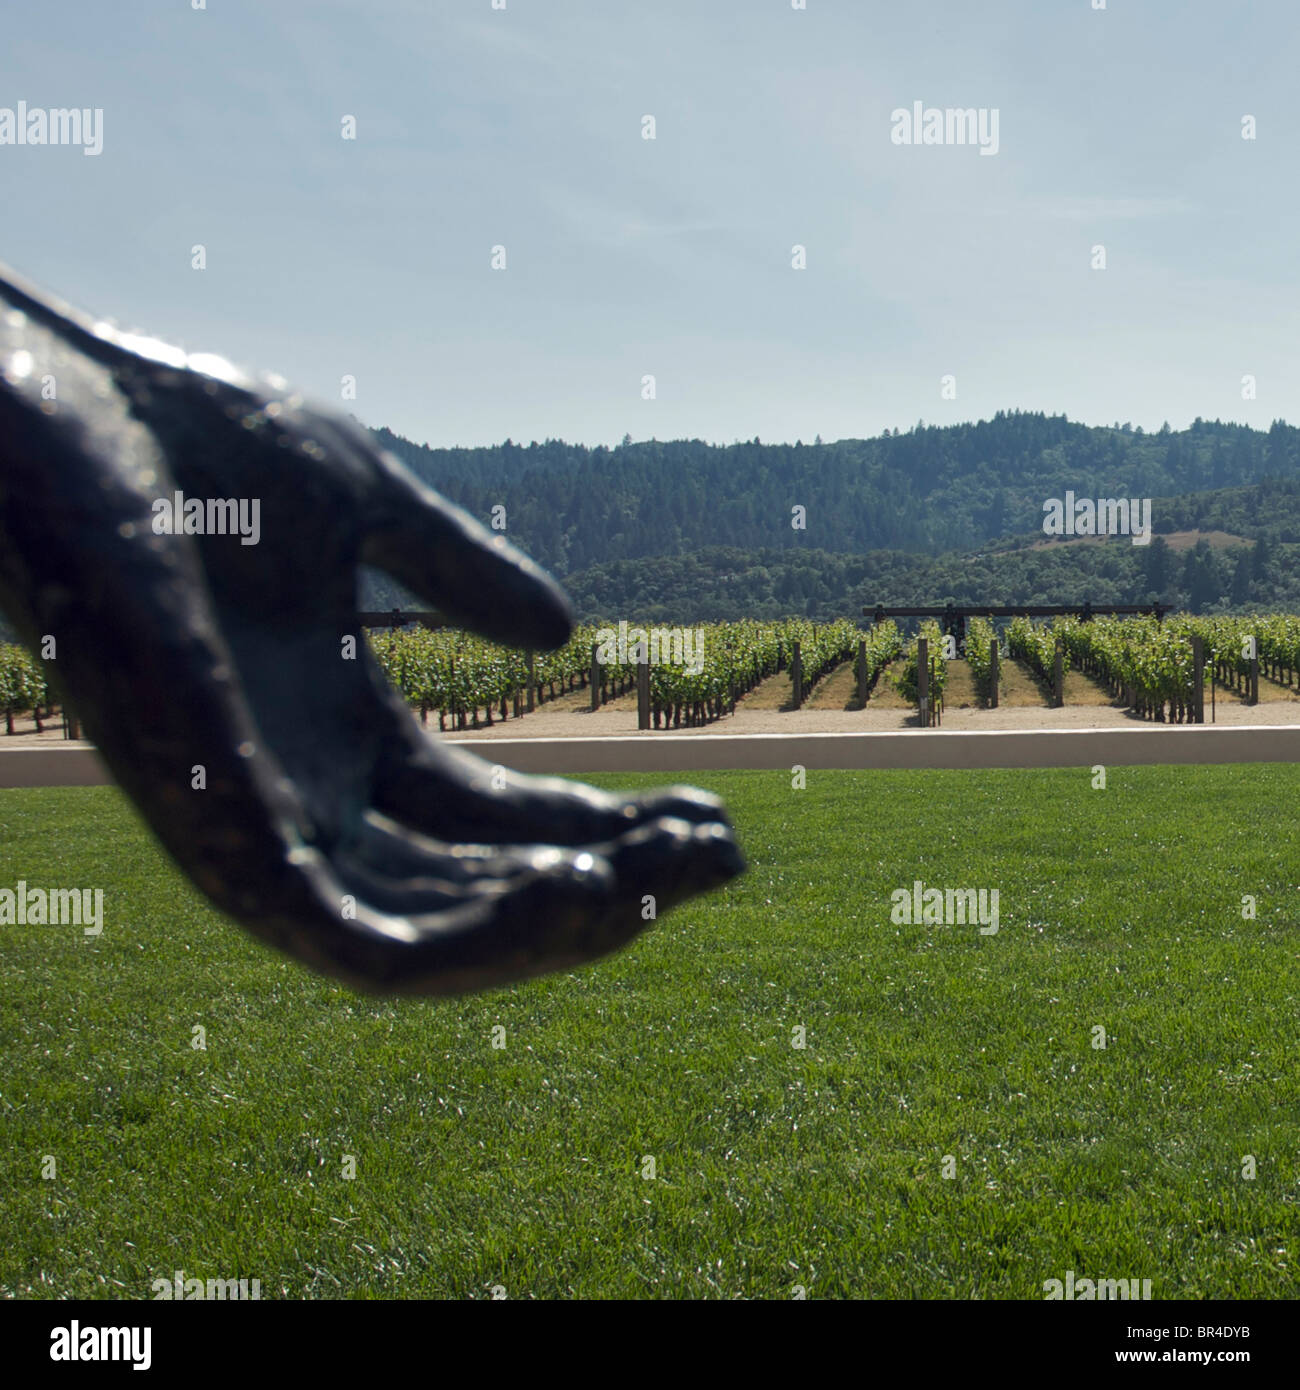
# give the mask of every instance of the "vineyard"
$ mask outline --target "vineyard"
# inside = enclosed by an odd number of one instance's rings
[[[7,734],[13,735],[15,716],[28,712],[33,712],[38,732],[41,728],[42,708],[48,718],[52,714],[51,697],[43,664],[20,645],[0,644],[0,711],[4,712]]]
[[[966,641],[966,657],[970,667],[977,691],[982,699],[988,702],[993,694],[994,674],[993,644],[996,636],[992,622],[985,618],[976,617],[967,622]],[[1001,685],[1001,669],[999,665],[998,670],[998,681]]]
[[[1049,623],[1014,617],[1000,637],[988,618],[969,619],[963,653],[980,702],[991,704],[994,641],[1003,656],[1021,662],[1044,687],[1053,688],[1059,646],[1061,669],[1083,673],[1142,719],[1184,723],[1196,715],[1192,638],[1203,642],[1206,682],[1245,694],[1259,677],[1300,692],[1300,617],[1284,615],[1183,617],[1059,617]],[[707,625],[689,630],[698,645],[682,650],[682,629],[657,629],[664,649],[647,664],[650,728],[695,728],[735,712],[737,703],[775,676],[790,683],[793,693],[781,709],[797,709],[812,690],[838,670],[854,672],[860,699],[869,698],[886,671],[892,688],[910,704],[918,701],[918,639],[905,640],[892,620],[861,630],[849,620],[822,625],[796,618],[781,622],[740,621]],[[434,714],[442,731],[473,730],[521,715],[532,709],[578,695],[582,707],[595,709],[636,692],[638,675],[636,643],[613,653],[596,625],[586,625],[557,651],[532,653],[504,648],[462,632],[418,627],[378,631],[367,639],[384,673],[425,723]],[[0,644],[0,706],[7,734],[14,734],[16,717],[32,715],[38,732],[55,710],[44,664],[21,646]],[[917,634],[928,639],[931,709],[942,711],[949,673],[940,626],[930,619]]]
[[[943,634],[938,623],[932,619],[922,623],[917,636],[904,649],[902,668],[896,680],[898,691],[910,702],[916,702],[920,699],[919,676],[920,654],[919,639],[923,638],[927,640],[929,671],[929,698],[935,711],[941,713],[947,677],[947,664],[944,654]]]
[[[1060,627],[1060,621],[1051,628],[1046,624],[1035,623],[1025,618],[1015,618],[1010,623],[1007,634],[1007,648],[1011,656],[1025,662],[1039,679],[1049,683],[1054,679],[1054,673],[1056,642],[1055,633]]]
[[[1300,689],[1300,616],[1266,615],[1243,617],[1134,617],[1058,618],[1049,624],[1014,618],[1000,640],[1005,655],[1020,661],[1047,687],[1053,683],[1059,642],[1062,669],[1084,672],[1142,718],[1182,723],[1194,717],[1192,637],[1204,642],[1206,679],[1240,692],[1248,689],[1253,655],[1262,674],[1288,688]],[[905,643],[894,622],[882,622],[864,633],[847,621],[826,625],[791,619],[783,623],[730,623],[705,627],[702,669],[694,675],[678,665],[660,663],[649,668],[653,727],[693,727],[735,710],[735,702],[769,677],[789,670],[796,643],[800,652],[802,689],[810,689],[841,664],[856,660],[861,642],[861,688],[870,692],[887,669],[897,691],[912,704],[919,698],[917,638]],[[489,724],[495,710],[519,709],[527,658],[454,633],[391,633],[375,639],[375,649],[394,683],[424,715],[436,710],[441,727],[477,727],[480,709]],[[589,687],[596,628],[584,628],[559,652],[536,658],[539,699]],[[964,653],[981,700],[989,702],[995,625],[976,617],[968,623]],[[916,634],[928,639],[932,706],[942,711],[949,670],[940,626],[931,619]],[[599,704],[635,689],[636,667],[632,660],[599,665]]]
[[[866,636],[848,621],[817,625],[803,619],[776,623],[738,622],[707,625],[691,631],[702,639],[691,660],[661,660],[649,664],[649,696],[652,727],[696,727],[733,711],[737,701],[769,677],[788,670],[798,649],[802,687],[809,690],[830,671],[849,660],[865,636],[869,685],[900,647],[897,629],[891,624]],[[465,633],[390,630],[371,638],[372,649],[389,679],[426,721],[430,713],[437,713],[440,729],[464,730],[522,713],[528,684],[528,653],[501,648]],[[636,689],[637,670],[635,645],[614,659],[602,659],[601,629],[593,625],[578,628],[563,649],[534,655],[533,685],[537,704],[597,685],[593,704],[602,705]],[[679,644],[667,653],[673,658],[683,657]]]
[[[1280,615],[1206,618],[1181,615],[1158,621],[1153,617],[1098,617],[1085,622],[1073,617],[1058,618],[1050,626],[1014,618],[1008,628],[1008,650],[1048,684],[1053,680],[1056,645],[1060,641],[1064,667],[1077,669],[1103,683],[1116,698],[1142,717],[1162,722],[1190,722],[1195,709],[1193,638],[1201,638],[1205,655],[1205,679],[1244,692],[1251,677],[1252,657],[1265,676],[1291,689],[1300,674],[1300,618]]]

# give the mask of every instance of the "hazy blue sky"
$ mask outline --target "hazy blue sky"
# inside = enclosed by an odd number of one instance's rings
[[[1193,417],[1300,422],[1300,9],[1295,0],[1110,0],[1102,12],[1089,0],[806,0],[584,0],[323,0],[135,0],[5,5],[0,108],[102,107],[103,151],[0,144],[0,261],[97,314],[288,378],[335,403],[345,373],[357,377],[356,415],[434,445],[559,438],[593,444],[622,438],[834,439],[1027,407],[1092,422],[1185,426]],[[931,107],[998,108],[999,149],[893,144],[891,113],[920,101]],[[794,244],[807,246],[807,270],[790,268]],[[193,244],[206,247],[207,270],[190,269]],[[1257,376],[1258,400],[1241,399],[1245,374]],[[1093,245],[1106,246],[1107,269],[1090,268]],[[642,400],[642,375],[654,374],[658,398]],[[495,244],[506,246],[508,269],[490,268]],[[940,398],[944,375],[956,377],[956,400]],[[345,115],[357,119],[356,141],[340,138]],[[1242,140],[1244,115],[1257,119],[1257,139]],[[644,115],[656,117],[656,140],[641,138]]]

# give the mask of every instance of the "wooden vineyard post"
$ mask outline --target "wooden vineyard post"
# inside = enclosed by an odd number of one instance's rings
[[[1193,665],[1193,718],[1195,723],[1204,725],[1204,677],[1205,663],[1203,641],[1200,635],[1194,634],[1191,638]]]
[[[867,700],[867,673],[866,644],[865,639],[860,639],[858,643],[857,666],[857,684],[858,700],[860,707],[865,707]]]
[[[647,730],[651,727],[650,712],[650,672],[648,655],[638,643],[638,659],[636,671],[637,705],[638,730]]]
[[[932,715],[931,720],[932,726],[941,726],[942,695],[941,694],[932,699]],[[935,658],[931,658],[930,685],[932,690],[937,689]]]
[[[600,709],[600,665],[597,659],[597,644],[593,643],[591,647],[590,677],[591,695],[591,709],[594,713]]]
[[[793,709],[801,708],[803,697],[802,681],[803,673],[800,641],[796,639],[793,643],[793,652],[791,664],[793,695]]]
[[[1252,706],[1257,705],[1259,701],[1259,661],[1256,647],[1250,658],[1248,704]]]
[[[999,698],[999,649],[998,640],[995,636],[990,643],[990,675],[991,685],[989,707],[993,709],[998,708]]]
[[[527,690],[526,709],[529,714],[535,711],[535,705],[536,684],[535,677],[535,653],[530,650],[527,654]]]
[[[929,666],[928,639],[922,636],[918,638],[917,669],[918,707],[921,727],[929,727]]]
[[[1064,706],[1064,671],[1063,648],[1061,640],[1059,637],[1055,644],[1053,690],[1055,707],[1059,708]]]

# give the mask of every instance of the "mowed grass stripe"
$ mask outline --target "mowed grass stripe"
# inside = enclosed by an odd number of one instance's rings
[[[719,773],[690,777],[727,798],[752,870],[725,891],[672,912],[629,951],[584,971],[466,1000],[365,1000],[263,949],[211,910],[158,850],[115,788],[0,791],[0,886],[103,887],[106,927],[96,940],[71,927],[1,927],[0,1292],[11,1296],[148,1296],[155,1277],[260,1278],[264,1296],[486,1296],[498,1284],[512,1297],[619,1296],[808,1296],[1037,1298],[1050,1277],[1152,1278],[1154,1297],[1295,1297],[1300,1144],[1297,768],[1282,766],[1111,769],[1105,791],[1092,790],[1090,770],[811,774],[803,792],[783,773]],[[1000,889],[1000,930],[891,924],[890,893],[918,878],[927,885]],[[605,786],[663,786],[671,775],[587,778]],[[1242,894],[1257,897],[1258,919],[1242,920]],[[55,1157],[57,1178],[41,1179],[42,1156]]]

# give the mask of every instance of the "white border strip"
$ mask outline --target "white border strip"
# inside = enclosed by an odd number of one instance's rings
[[[994,730],[914,730],[903,733],[863,734],[643,734],[611,738],[448,738],[445,742],[522,773],[671,773],[739,769],[787,771],[796,765],[821,769],[961,767],[1129,767],[1162,763],[1300,763],[1300,724],[1157,724],[1138,728],[998,728]],[[38,748],[0,748],[0,787],[102,787],[114,781],[90,744],[63,744]]]
[[[1300,726],[1154,726],[1116,729],[956,731],[929,730],[849,733],[645,736],[568,739],[462,740],[459,745],[491,762],[529,773],[660,772],[744,769],[789,771],[796,764],[821,770],[1035,768],[1074,766],[1300,762]]]
[[[659,773],[739,769],[787,771],[795,765],[824,770],[889,769],[957,769],[1300,762],[1300,726],[1147,726],[1113,729],[957,731],[929,730],[847,733],[715,735],[642,734],[622,737],[446,740],[493,763],[526,773],[551,774],[648,771]],[[92,746],[82,743],[0,750],[0,788],[106,785],[113,781]]]
[[[0,788],[19,788],[73,786],[88,786],[112,784],[113,780],[91,744],[80,742],[9,749],[3,747],[0,736]]]

